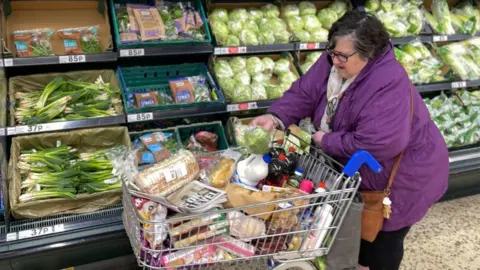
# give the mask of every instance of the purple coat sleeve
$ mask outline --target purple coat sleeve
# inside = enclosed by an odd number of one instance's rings
[[[321,144],[321,148],[331,155],[345,158],[349,158],[358,150],[366,150],[372,154],[377,160],[382,161],[391,159],[405,149],[408,143],[411,131],[410,108],[410,85],[408,80],[404,79],[394,79],[378,90],[370,97],[370,101],[361,112],[356,120],[353,132],[332,132],[324,135]]]
[[[326,86],[330,72],[331,66],[328,61],[326,53],[323,53],[319,59],[310,69],[307,73],[298,80],[292,84],[291,88],[283,94],[284,95],[273,104],[268,111],[269,112],[274,114],[281,120],[285,127],[287,127],[307,117],[311,117],[313,115],[319,100],[325,93],[326,87],[321,86]]]

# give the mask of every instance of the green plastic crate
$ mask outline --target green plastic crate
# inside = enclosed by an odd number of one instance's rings
[[[122,96],[126,113],[134,113],[149,112],[157,110],[167,110],[187,108],[198,106],[222,106],[224,103],[223,95],[216,85],[208,71],[206,65],[202,63],[187,64],[163,66],[129,67],[118,67],[117,74],[121,83]],[[202,74],[207,80],[210,86],[216,94],[217,100],[199,102],[195,102],[183,104],[174,104],[150,106],[142,108],[129,107],[129,95],[137,93],[144,93],[154,91],[171,95],[169,80],[185,77],[197,76]]]
[[[201,0],[186,1],[176,0],[171,0],[168,2],[193,2],[195,8],[200,14],[204,23],[205,40],[170,40],[144,41],[125,43],[120,43],[120,33],[118,29],[118,25],[117,21],[115,5],[123,5],[131,3],[134,4],[151,4],[152,1],[144,0],[109,0],[111,8],[111,16],[113,23],[114,37],[118,48],[126,49],[130,48],[159,47],[165,46],[186,45],[191,45],[210,44],[212,41],[211,35],[206,16]]]
[[[218,138],[218,150],[225,150],[229,148],[229,145],[225,133],[222,122],[218,121],[207,123],[202,123],[189,125],[177,126],[179,135],[182,142],[182,144],[190,138],[190,136],[195,134],[200,131],[206,131],[211,132],[217,134]]]

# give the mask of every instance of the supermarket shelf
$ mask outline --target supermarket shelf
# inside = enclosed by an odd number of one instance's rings
[[[454,151],[450,152],[449,154],[450,168],[450,172],[454,174],[463,172],[476,170],[480,170],[480,145],[476,144],[475,147]]]
[[[118,116],[91,118],[80,120],[60,122],[49,123],[33,125],[26,125],[10,127],[6,128],[6,134],[9,136],[47,132],[56,131],[62,131],[72,129],[106,126],[112,125],[123,124],[125,123],[125,115],[118,115]],[[0,129],[0,137],[2,132]]]
[[[267,45],[251,46],[229,47],[214,47],[214,55],[221,55],[244,54],[267,53],[281,52],[288,51],[294,51],[296,47],[294,43],[287,44],[277,44]]]
[[[464,88],[472,87],[476,87],[480,86],[480,80],[472,80],[470,81],[460,81],[446,82],[436,83],[421,85],[416,85],[415,88],[416,88],[418,92],[431,92],[447,90],[453,89]]]
[[[391,40],[392,44],[396,45],[405,44],[410,42],[414,40],[418,40],[422,42],[430,42],[432,41],[432,37],[431,36],[421,35],[419,36],[415,36],[396,38],[392,38]]]
[[[3,65],[6,67],[22,67],[33,66],[50,65],[65,64],[84,63],[107,62],[113,62],[117,60],[117,54],[114,52],[106,52],[104,53],[95,54],[77,55],[54,56],[44,57],[39,57],[17,58],[7,58],[3,59]]]
[[[267,109],[277,100],[264,100],[262,101],[251,102],[241,103],[232,103],[227,105],[227,112],[231,112],[246,111],[260,109]]]
[[[132,123],[154,121],[165,120],[170,119],[190,117],[209,115],[220,113],[225,113],[226,109],[225,104],[219,104],[217,105],[201,107],[194,107],[184,108],[169,110],[162,110],[151,112],[139,113],[127,114],[127,123]]]
[[[323,42],[321,43],[295,43],[295,50],[300,51],[318,50],[322,50],[325,49],[328,43],[329,42]]]
[[[209,54],[213,52],[213,46],[210,44],[203,44],[199,45],[179,45],[173,46],[151,47],[140,48],[118,49],[118,58],[127,58],[149,56],[157,56],[180,55],[203,54]]]

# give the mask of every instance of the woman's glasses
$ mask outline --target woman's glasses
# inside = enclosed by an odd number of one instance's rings
[[[330,49],[326,49],[326,51],[330,56],[332,59],[336,57],[340,62],[345,63],[348,61],[348,57],[349,58],[357,53],[358,52],[355,52],[349,55],[345,55],[337,53]]]

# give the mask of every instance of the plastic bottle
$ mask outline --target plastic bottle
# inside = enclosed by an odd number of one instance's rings
[[[303,178],[303,170],[298,168],[297,168],[292,176],[289,177],[286,184],[286,187],[299,189],[298,188],[300,187],[300,183],[302,182]]]
[[[237,166],[237,182],[250,186],[255,187],[258,183],[268,175],[269,169],[269,164],[271,161],[271,157],[267,154],[263,155],[251,154],[248,158],[239,162]]]
[[[287,158],[285,154],[280,154],[279,153],[278,158],[271,159],[273,160],[269,163],[269,172],[268,176],[266,180],[266,184],[272,186],[283,187],[285,183],[289,176],[288,170],[289,168],[289,162],[288,164]]]
[[[328,204],[324,204],[323,207],[318,207],[314,214],[314,221],[311,229],[302,245],[301,250],[311,250],[318,249],[321,247],[326,235],[333,220],[333,214],[332,216],[333,207]],[[312,251],[310,252],[306,252],[305,256],[312,256],[312,257],[320,255],[318,252]]]
[[[272,158],[278,158],[280,154],[286,154],[285,149],[284,151],[283,145],[284,141],[282,139],[278,139],[272,143],[272,147],[269,153]]]
[[[319,186],[315,189],[315,193],[322,193],[326,192],[326,186],[324,182],[321,182],[317,185]]]
[[[297,168],[298,159],[298,155],[294,147],[289,147],[288,151],[287,158],[289,161],[291,165],[290,168],[289,167],[291,173],[294,173],[296,168]]]

